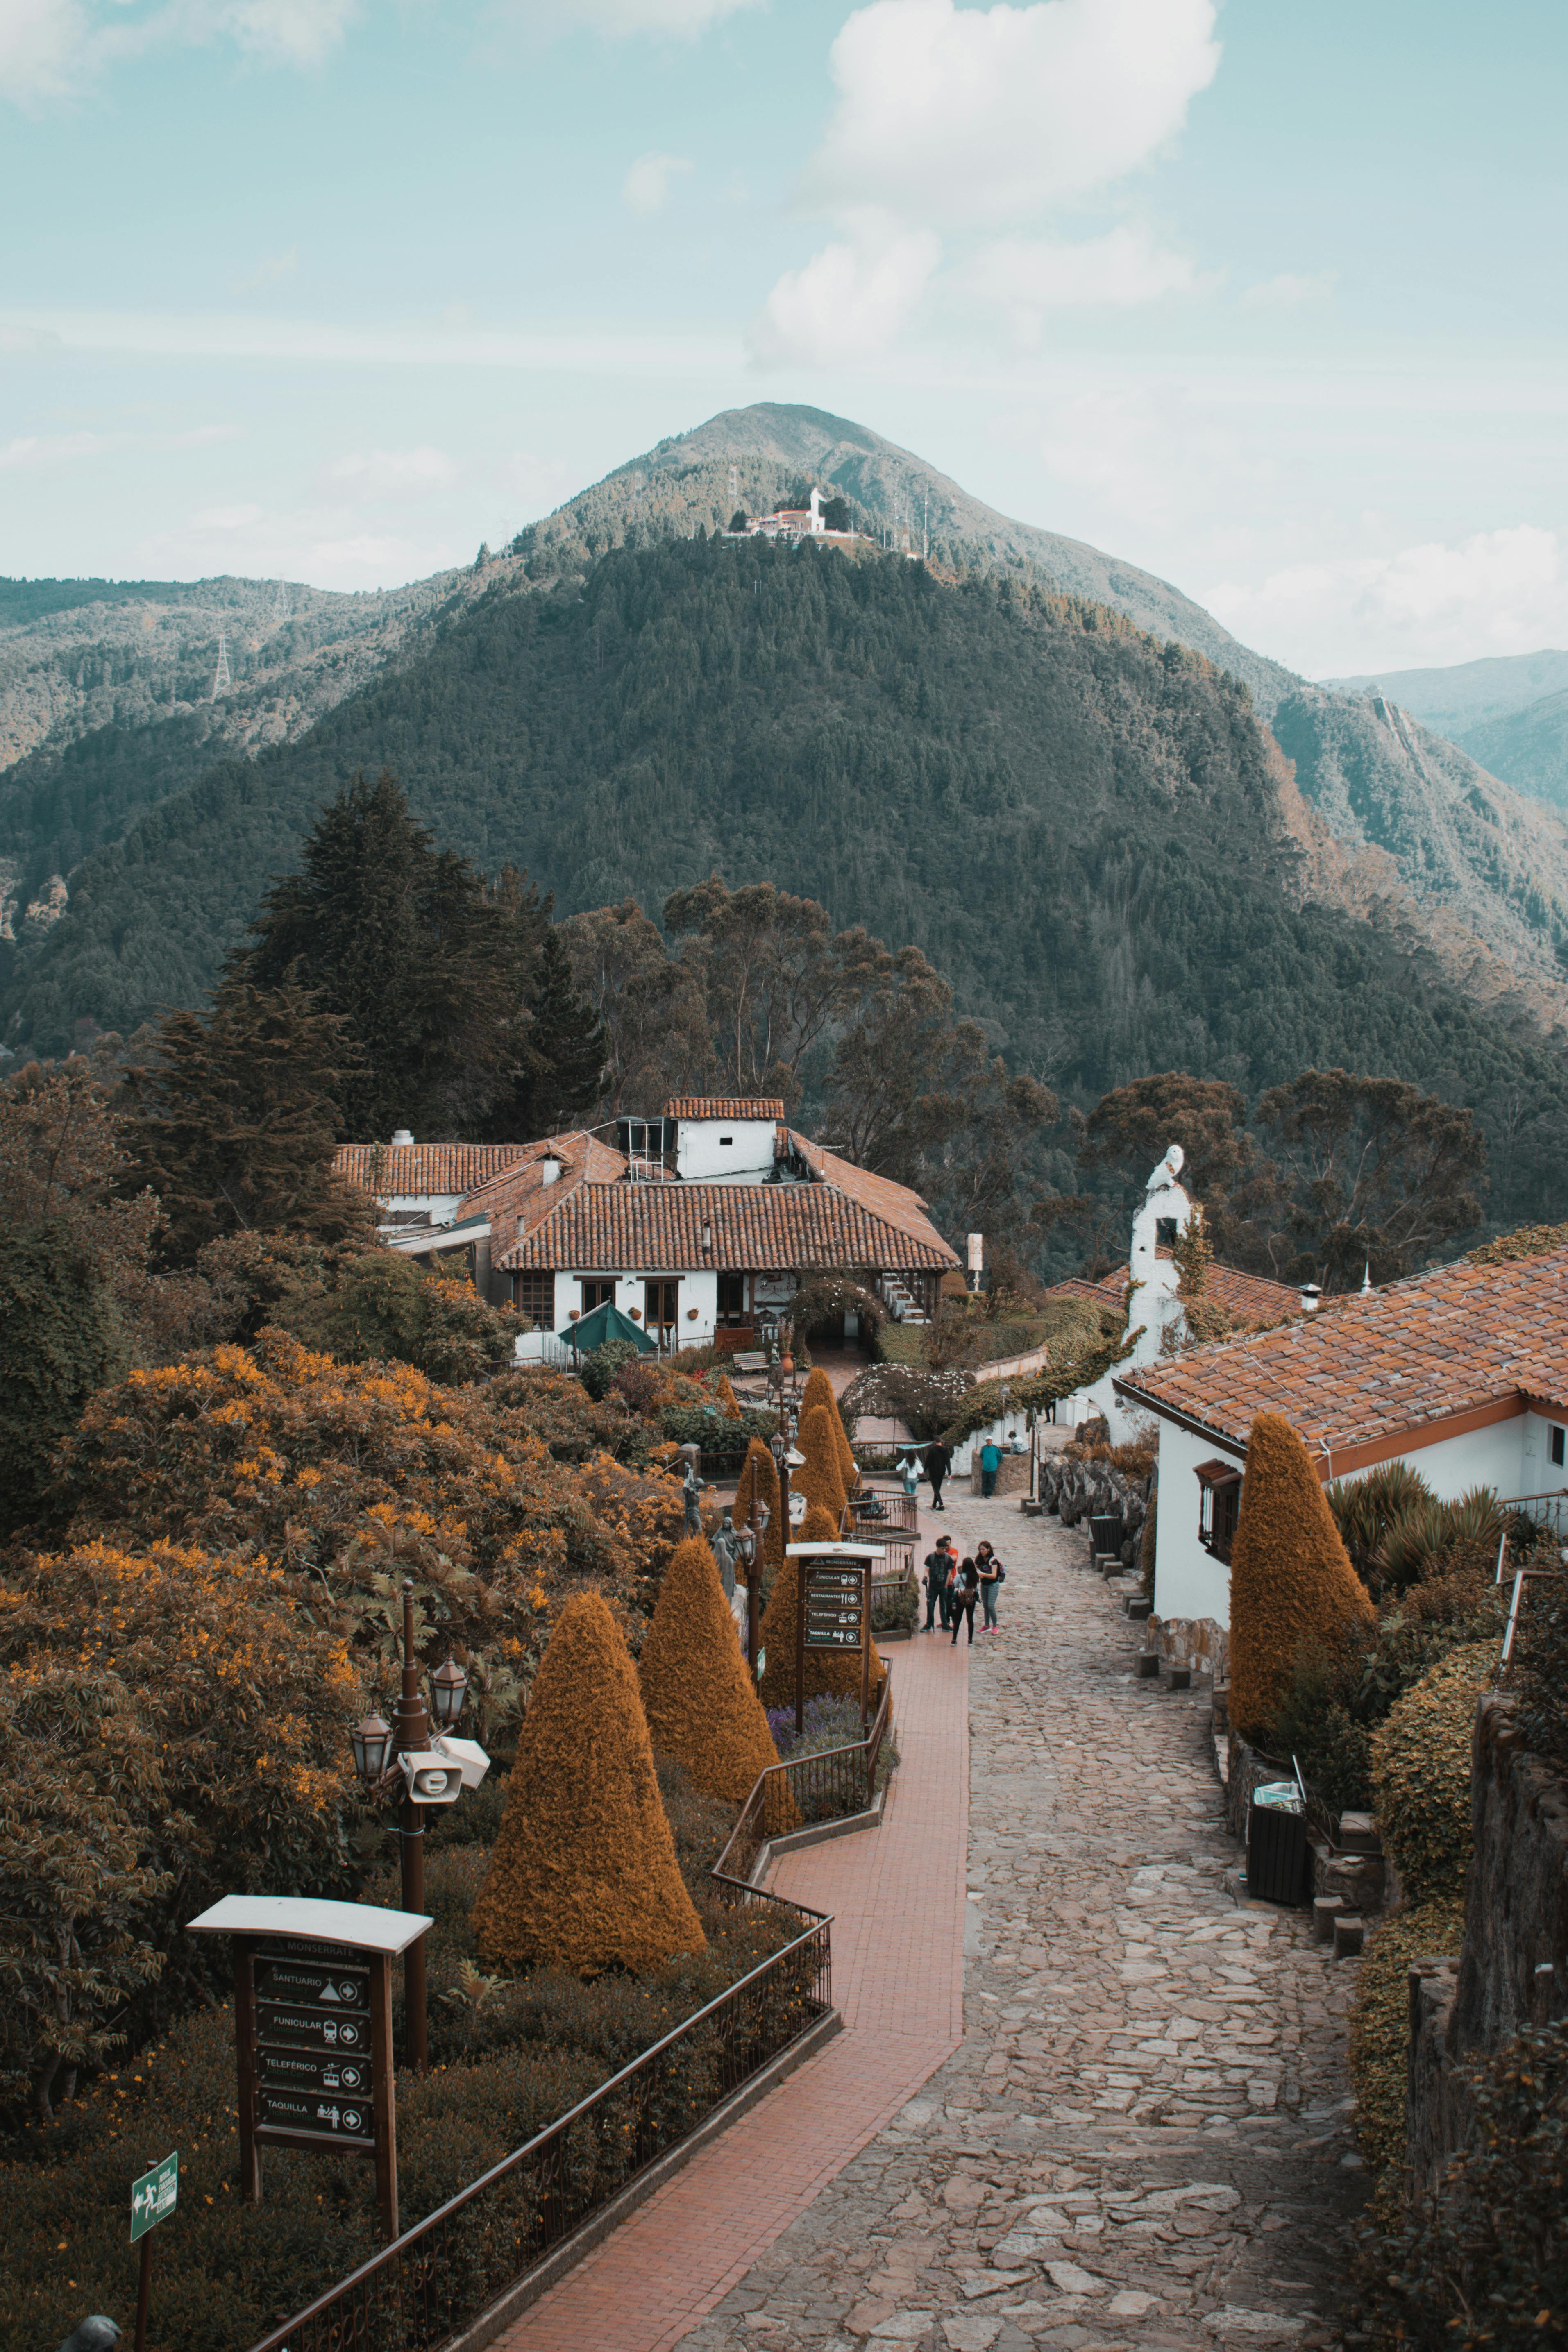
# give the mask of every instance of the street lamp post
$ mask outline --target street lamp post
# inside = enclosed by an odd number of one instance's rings
[[[420,1678],[414,1633],[414,1584],[404,1580],[402,1691],[391,1727],[376,1714],[353,1727],[350,1735],[355,1771],[369,1799],[383,1798],[398,1781],[403,1785],[397,1813],[402,1907],[409,1913],[424,1914],[424,1810],[430,1804],[455,1801],[463,1786],[477,1786],[487,1772],[489,1761],[476,1743],[447,1738],[461,1714],[468,1675],[451,1657],[431,1675],[431,1706],[437,1728],[434,1741]],[[421,2075],[427,2072],[427,2001],[425,1945],[423,1934],[405,1951],[405,2057]]]

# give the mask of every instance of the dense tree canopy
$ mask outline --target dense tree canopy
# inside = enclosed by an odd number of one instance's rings
[[[163,760],[161,803],[74,874],[72,913],[20,955],[3,1008],[58,1051],[82,1015],[128,1030],[157,1002],[197,1003],[242,935],[268,875],[299,865],[313,815],[360,769],[395,768],[417,824],[489,873],[510,859],[573,911],[635,903],[645,919],[721,867],[735,893],[756,884],[820,903],[835,934],[859,926],[927,954],[994,1049],[1081,1106],[1152,1069],[1183,1069],[1255,1097],[1313,1066],[1394,1078],[1478,1113],[1494,1143],[1500,1219],[1553,1213],[1568,1159],[1568,1084],[1561,1055],[1527,1020],[1470,1003],[1425,959],[1349,918],[1300,903],[1296,852],[1281,824],[1268,745],[1242,688],[1179,646],[1156,644],[1114,614],[994,577],[944,585],[919,564],[750,541],[681,541],[605,556],[580,589],[491,594],[453,621],[427,656],[342,704],[299,741],[216,767],[194,735],[142,743],[141,758]],[[79,785],[68,756],[37,786],[68,803]]]

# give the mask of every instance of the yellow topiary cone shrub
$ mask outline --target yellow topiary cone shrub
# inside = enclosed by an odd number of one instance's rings
[[[1230,1562],[1230,1717],[1247,1738],[1261,1738],[1304,1643],[1332,1651],[1352,1627],[1374,1622],[1373,1604],[1351,1564],[1310,1457],[1288,1420],[1266,1412],[1256,1418],[1249,1439],[1239,1517]]]
[[[801,1416],[803,1423],[806,1414],[818,1407],[826,1412],[834,1437],[840,1478],[847,1494],[853,1494],[859,1483],[859,1473],[831,1384],[826,1372],[815,1367],[808,1376],[802,1392]]]
[[[473,1912],[476,1940],[488,1965],[553,1967],[588,1978],[617,1965],[637,1973],[660,1968],[675,1954],[700,1952],[706,1939],[677,1863],[672,1835],[661,1800],[636,1670],[607,1604],[597,1592],[575,1594],[562,1610],[530,1694],[500,1832]]]
[[[721,1373],[719,1378],[715,1391],[724,1417],[732,1420],[742,1419],[742,1409],[728,1374]]]
[[[641,1651],[639,1674],[645,1714],[655,1750],[685,1765],[698,1788],[718,1797],[742,1802],[762,1773],[779,1760],[742,1650],[712,1554],[706,1541],[691,1538],[676,1548]]]
[[[803,1412],[796,1444],[805,1460],[805,1466],[791,1473],[792,1488],[805,1493],[808,1507],[818,1507],[831,1517],[835,1538],[842,1522],[847,1498],[828,1413],[818,1405]]]
[[[790,1558],[778,1577],[762,1621],[760,1633],[766,1662],[759,1690],[764,1708],[794,1706],[795,1695],[795,1658],[800,1585],[800,1561]],[[805,1654],[805,1696],[807,1700],[822,1695],[859,1698],[861,1684],[859,1654],[807,1649]],[[828,1543],[837,1540],[837,1528],[825,1513],[812,1506],[793,1541]],[[870,1655],[870,1682],[873,1703],[887,1671],[873,1638]]]
[[[739,1477],[731,1523],[738,1528],[750,1528],[753,1496],[767,1506],[770,1515],[763,1543],[764,1582],[776,1576],[784,1558],[784,1537],[781,1523],[778,1474],[769,1447],[759,1438],[752,1438]]]

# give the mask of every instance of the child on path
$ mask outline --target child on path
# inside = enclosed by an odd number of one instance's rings
[[[997,1631],[997,1595],[1005,1572],[989,1540],[984,1538],[977,1547],[975,1563],[984,1611],[983,1631]]]
[[[979,1578],[975,1561],[967,1556],[961,1563],[956,1563],[948,1588],[952,1629],[952,1643],[956,1647],[961,1621],[967,1621],[968,1644],[973,1645],[975,1602],[979,1586]]]

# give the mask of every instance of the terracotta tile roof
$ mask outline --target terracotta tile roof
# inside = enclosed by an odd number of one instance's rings
[[[943,1264],[957,1265],[958,1260],[931,1225],[923,1199],[910,1188],[876,1175],[805,1137],[790,1131],[789,1140],[817,1179],[843,1192],[866,1209],[923,1243],[933,1244],[943,1252]]]
[[[611,1184],[625,1178],[628,1162],[620,1152],[585,1131],[570,1131],[529,1144],[524,1157],[499,1172],[468,1196],[461,1204],[460,1216],[488,1216],[491,1223],[492,1251],[511,1246],[521,1231],[536,1223],[582,1183]],[[552,1150],[562,1162],[562,1172],[551,1185],[543,1183],[543,1160]]]
[[[1208,1296],[1240,1325],[1250,1326],[1277,1323],[1288,1316],[1299,1316],[1303,1312],[1300,1288],[1228,1267],[1216,1261],[1210,1265],[1207,1285]],[[1124,1304],[1131,1270],[1123,1265],[1097,1286],[1119,1304]],[[1157,1255],[1168,1259],[1172,1253],[1162,1247]]]
[[[1568,1394],[1568,1247],[1498,1266],[1460,1261],[1363,1295],[1346,1296],[1285,1328],[1199,1348],[1117,1380],[1128,1400],[1179,1415],[1242,1447],[1257,1412],[1266,1409],[1284,1414],[1311,1448],[1350,1449],[1525,1394],[1563,1412]]]
[[[1278,1323],[1286,1317],[1302,1314],[1300,1289],[1215,1263],[1211,1265],[1208,1279],[1208,1294],[1239,1325],[1247,1327]],[[1069,1277],[1053,1286],[1048,1295],[1081,1297],[1125,1310],[1130,1271],[1125,1265],[1095,1283],[1081,1277]],[[1163,1248],[1158,1255],[1167,1259],[1172,1253]]]
[[[771,1121],[781,1122],[786,1114],[783,1098],[695,1097],[676,1097],[664,1104],[663,1117],[700,1120]]]
[[[646,1185],[634,1183],[584,1183],[557,1203],[528,1233],[492,1260],[500,1270],[676,1271],[687,1269],[781,1271],[815,1266],[860,1266],[879,1270],[941,1269],[954,1263],[953,1254],[931,1229],[929,1241],[880,1216],[832,1183]],[[710,1247],[703,1252],[703,1223],[710,1228]]]
[[[521,1144],[436,1143],[398,1147],[352,1143],[340,1146],[333,1159],[334,1171],[379,1199],[467,1193],[525,1155],[531,1147]]]

